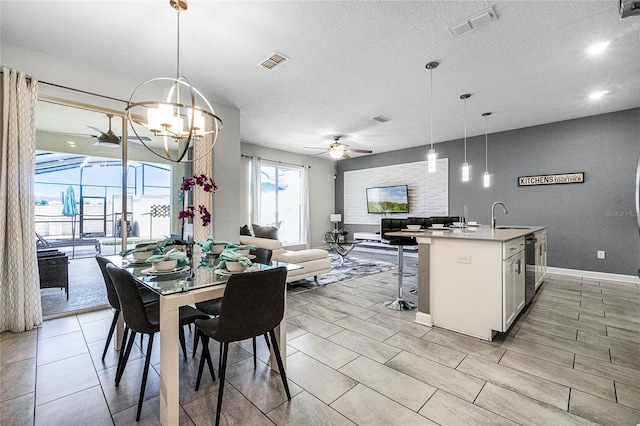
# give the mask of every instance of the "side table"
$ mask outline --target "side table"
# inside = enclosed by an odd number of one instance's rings
[[[346,258],[349,254],[361,241],[349,241],[345,240],[340,242],[338,238],[338,234],[334,232],[326,232],[325,235],[324,242],[329,245],[329,248],[337,253],[340,257],[341,262],[340,266],[342,267]]]

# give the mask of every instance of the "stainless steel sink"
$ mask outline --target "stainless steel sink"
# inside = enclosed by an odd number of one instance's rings
[[[525,226],[496,226],[495,229],[507,230],[508,229],[528,229],[531,227]]]

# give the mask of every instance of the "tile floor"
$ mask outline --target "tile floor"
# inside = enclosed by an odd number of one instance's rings
[[[571,424],[634,425],[640,423],[640,286],[551,275],[530,305],[508,334],[499,334],[493,342],[481,341],[435,327],[431,328],[412,323],[415,313],[390,311],[381,304],[396,294],[396,280],[391,271],[288,295],[288,325],[287,372],[293,399],[288,403],[279,376],[267,367],[268,352],[263,340],[258,339],[258,367],[254,371],[250,341],[232,345],[222,413],[222,424],[259,425],[357,424],[362,425],[430,424],[453,425],[486,424]],[[107,309],[48,321],[37,330],[16,335],[5,333],[0,335],[0,424],[5,425],[89,425],[134,424],[143,360],[141,348],[136,347],[119,388],[113,387],[117,352],[111,349],[103,362],[100,358],[112,314]],[[198,393],[193,390],[199,357],[181,362],[180,383],[181,425],[209,425],[214,423],[218,383],[206,375]],[[141,424],[158,424],[159,394],[159,358],[156,350],[152,360]],[[217,363],[218,345],[211,342],[211,352]],[[415,276],[406,279],[407,287],[415,286]],[[416,259],[407,258],[407,270]]]

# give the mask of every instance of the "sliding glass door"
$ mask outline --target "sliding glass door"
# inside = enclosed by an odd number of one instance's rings
[[[305,243],[304,228],[304,167],[292,166],[284,166],[278,163],[270,163],[263,160],[260,169],[260,224],[273,226],[278,228],[278,236],[281,241],[288,243]]]
[[[185,173],[183,165],[164,164],[138,144],[129,143],[127,165],[123,164],[121,143],[124,130],[123,117],[115,112],[83,104],[65,103],[61,100],[51,101],[40,99],[36,111],[36,171],[34,175],[36,235],[40,256],[53,250],[68,258],[69,295],[57,288],[42,288],[41,293],[43,316],[50,317],[64,313],[104,306],[107,302],[103,279],[94,257],[98,253],[112,255],[119,253],[124,245],[130,249],[138,243],[162,239],[171,235],[177,221],[171,215],[176,178],[181,180]],[[102,135],[110,131],[119,136],[120,143],[106,143]],[[128,179],[123,182],[124,170]]]

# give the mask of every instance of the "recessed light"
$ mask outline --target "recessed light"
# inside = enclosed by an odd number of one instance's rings
[[[596,43],[592,45],[587,49],[587,53],[591,55],[597,55],[601,53],[607,49],[610,44],[610,42],[606,41],[608,42],[604,42]]]
[[[601,98],[610,91],[604,90],[602,91],[598,91],[594,92],[589,95],[589,98],[593,100],[597,100]]]

